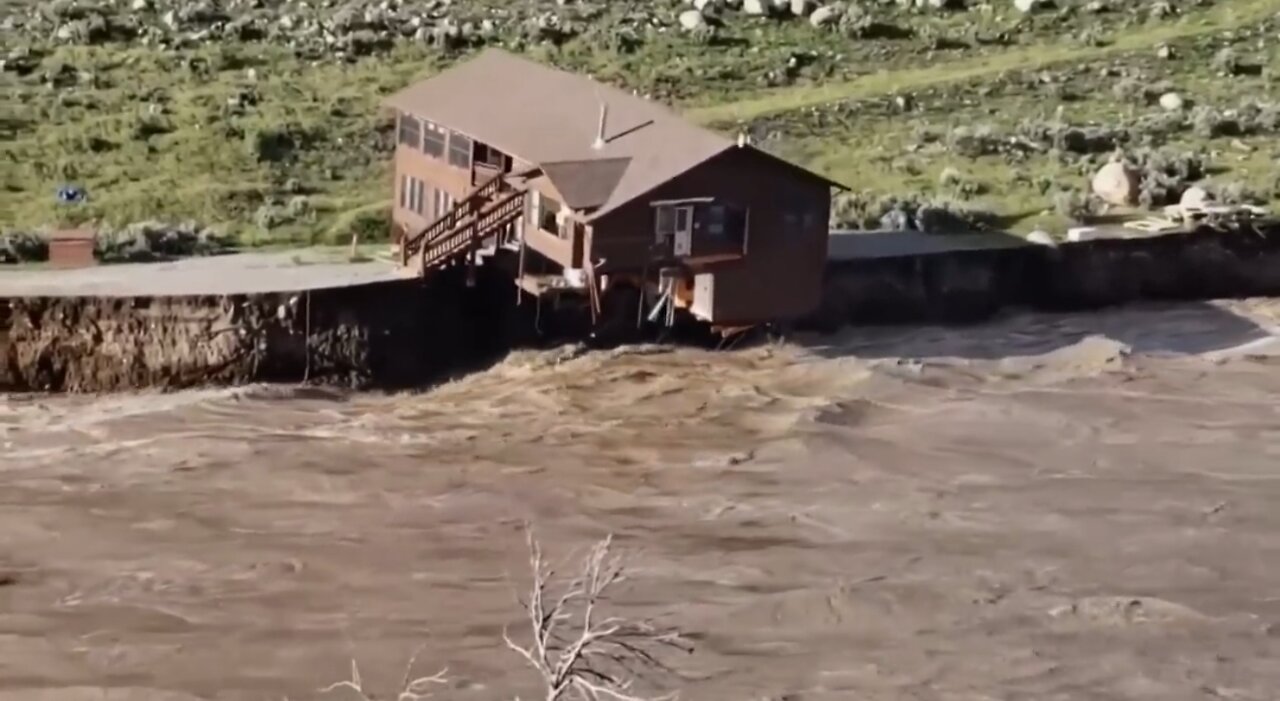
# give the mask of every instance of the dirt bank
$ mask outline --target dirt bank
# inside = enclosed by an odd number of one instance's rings
[[[1145,300],[1197,300],[1280,295],[1280,229],[1266,232],[1242,231],[1227,233],[1208,230],[1199,233],[1124,240],[1114,239],[1065,244],[1057,247],[1032,246],[991,250],[967,250],[927,255],[848,260],[829,265],[822,305],[803,325],[829,331],[851,323],[921,321],[972,321],[984,319],[1009,305],[1059,311],[1086,309]]]
[[[300,292],[168,297],[34,297],[0,300],[0,391],[106,391],[146,387],[175,388],[206,384],[242,384],[254,382],[310,382],[351,387],[420,385],[465,367],[503,345],[502,309],[494,305],[488,283],[470,289],[442,276],[429,284],[405,280]]]
[[[303,292],[207,295],[49,296],[0,299],[0,391],[106,391],[137,388],[305,381],[358,388],[419,386],[479,365],[515,347],[532,342],[540,333],[581,338],[588,332],[571,313],[544,309],[535,323],[532,303],[517,308],[511,282],[495,269],[485,269],[474,288],[464,285],[461,271],[435,276],[427,283],[392,279]],[[1280,233],[1206,233],[1133,240],[1109,240],[1050,247],[1033,246],[853,260],[830,264],[823,303],[800,327],[830,332],[852,323],[921,321],[975,321],[1012,306],[1068,311],[1150,299],[1202,299],[1280,295]]]

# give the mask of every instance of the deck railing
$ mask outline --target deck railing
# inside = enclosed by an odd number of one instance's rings
[[[438,219],[417,233],[404,238],[401,245],[401,265],[406,265],[421,249],[432,246],[435,239],[450,234],[465,218],[479,213],[483,207],[507,185],[502,173],[498,173],[474,190]]]
[[[517,219],[523,213],[525,192],[521,190],[514,190],[501,197],[480,211],[473,214],[460,222],[458,226],[443,235],[437,237],[428,245],[422,249],[422,262],[421,269],[423,276],[429,271],[443,266],[455,259],[462,253],[472,251],[486,238]]]

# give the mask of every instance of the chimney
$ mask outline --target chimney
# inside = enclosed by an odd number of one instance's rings
[[[607,115],[608,110],[605,102],[601,100],[600,107],[600,111],[598,129],[597,135],[593,144],[593,148],[597,150],[603,149],[606,143],[605,139]]]
[[[746,146],[750,143],[750,139],[746,132],[739,132],[737,140],[737,147],[742,148]]]

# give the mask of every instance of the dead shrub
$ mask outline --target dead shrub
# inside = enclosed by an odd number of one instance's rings
[[[527,534],[533,580],[526,600],[520,602],[527,613],[531,639],[527,646],[518,645],[504,630],[504,641],[509,648],[520,655],[539,675],[544,685],[545,701],[559,701],[573,697],[586,701],[613,699],[617,701],[643,701],[646,697],[636,695],[633,688],[653,672],[671,673],[659,657],[665,652],[691,652],[678,630],[660,627],[648,621],[639,621],[616,616],[600,616],[599,610],[611,588],[625,580],[623,560],[611,554],[612,535],[594,545],[584,556],[579,574],[558,580],[555,568],[547,564],[531,529]]]

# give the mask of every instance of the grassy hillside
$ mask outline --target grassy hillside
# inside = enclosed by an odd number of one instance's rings
[[[883,197],[941,199],[996,213],[1014,229],[1060,225],[1093,171],[1117,148],[1126,149],[1171,172],[1147,200],[1172,197],[1201,171],[1231,195],[1280,204],[1280,13],[1274,0],[1068,1],[1023,14],[1008,0],[935,10],[928,1],[838,3],[822,27],[805,15],[749,16],[735,6],[706,11],[706,27],[684,30],[677,17],[690,6],[677,2],[455,2],[323,3],[124,0],[117,2],[34,2],[0,0],[0,26],[6,27],[0,75],[0,227],[36,228],[61,216],[53,192],[63,182],[84,185],[91,199],[80,215],[119,225],[138,220],[198,220],[252,243],[343,241],[352,231],[383,232],[388,192],[389,121],[378,109],[379,98],[486,45],[500,45],[677,103],[695,119],[728,133],[747,129],[764,145],[853,186],[853,208],[874,215]],[[1159,97],[1176,91],[1185,104],[1175,111],[1161,107]]]

